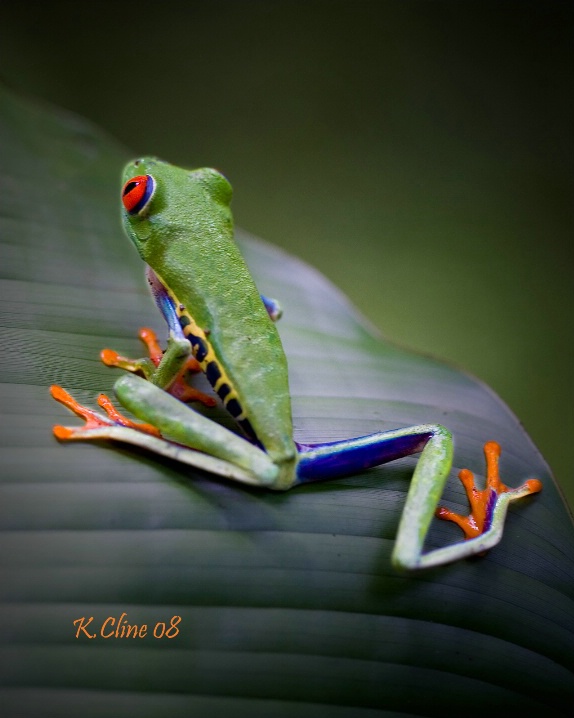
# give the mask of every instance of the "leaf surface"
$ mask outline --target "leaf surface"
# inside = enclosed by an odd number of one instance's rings
[[[285,309],[280,331],[289,360],[296,440],[327,441],[424,422],[445,424],[455,434],[455,461],[443,503],[464,513],[468,505],[455,473],[464,466],[483,476],[482,443],[493,438],[502,443],[502,477],[511,487],[534,475],[545,483],[543,493],[511,506],[502,543],[485,557],[410,576],[399,575],[390,567],[390,554],[415,459],[409,458],[351,477],[278,494],[246,488],[192,472],[142,452],[105,445],[59,445],[50,433],[53,423],[74,423],[48,395],[47,386],[57,382],[92,406],[98,391],[109,391],[118,372],[100,364],[98,351],[106,345],[133,357],[142,353],[135,335],[141,325],[162,326],[143,279],[143,266],[121,231],[117,199],[120,171],[129,154],[84,120],[2,93],[0,97],[1,396],[1,698],[2,716],[260,716],[335,717],[482,715],[488,709],[533,715],[565,715],[574,698],[574,533],[572,521],[546,464],[509,409],[482,383],[429,357],[412,354],[380,338],[330,283],[302,262],[240,231],[237,236],[262,293],[278,298]],[[124,612],[129,623],[148,626],[145,638],[104,638],[99,631],[110,616],[118,622]],[[455,526],[436,521],[427,544],[437,546],[460,539]],[[174,616],[181,616],[176,637],[153,638]],[[77,634],[73,620],[92,617],[93,639]]]

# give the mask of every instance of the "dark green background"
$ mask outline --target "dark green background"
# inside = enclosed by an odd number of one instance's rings
[[[184,166],[213,165],[225,172],[235,187],[234,209],[238,224],[310,261],[340,286],[370,319],[390,337],[407,346],[448,359],[482,378],[510,404],[550,463],[574,503],[571,444],[574,433],[572,312],[574,308],[572,275],[573,103],[572,83],[574,19],[571,2],[406,2],[21,2],[2,0],[0,27],[0,76],[9,86],[86,115],[138,153],[155,154]]]

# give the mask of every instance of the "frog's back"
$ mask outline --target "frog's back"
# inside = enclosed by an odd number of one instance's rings
[[[142,257],[152,268],[171,295],[179,316],[180,324],[208,378],[226,408],[248,435],[252,434],[277,463],[293,461],[296,453],[292,435],[291,409],[286,358],[276,327],[270,318],[233,236],[233,223],[229,206],[232,190],[226,179],[213,169],[187,171],[153,159],[141,159],[125,168],[125,177],[136,172],[150,174],[156,183],[155,194],[148,213],[137,226],[132,218],[127,218],[126,228]]]
[[[195,276],[194,281],[180,284],[178,280],[171,284],[182,328],[192,345],[192,350],[210,382],[226,408],[248,436],[258,441],[276,462],[293,455],[292,425],[291,408],[286,357],[275,325],[269,317],[239,250],[235,247],[238,255],[232,265],[216,280],[217,296],[205,291],[213,288],[213,283],[208,276]],[[224,253],[228,259],[232,249],[227,246]]]

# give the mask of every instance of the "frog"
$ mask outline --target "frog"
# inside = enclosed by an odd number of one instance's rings
[[[398,571],[413,571],[440,566],[488,551],[500,541],[509,503],[542,490],[541,481],[531,478],[515,489],[504,485],[499,474],[500,445],[494,441],[485,442],[486,488],[479,490],[470,471],[464,468],[459,475],[472,507],[467,517],[438,505],[453,462],[454,443],[451,432],[440,423],[404,427],[327,443],[301,443],[294,438],[287,358],[276,326],[283,310],[278,301],[260,294],[235,238],[231,208],[232,188],[223,173],[211,168],[188,170],[153,157],[142,157],[129,162],[123,171],[121,196],[123,228],[146,265],[146,277],[154,300],[167,325],[168,335],[165,351],[150,328],[141,329],[139,335],[147,347],[147,356],[133,361],[108,348],[100,352],[103,363],[127,370],[113,385],[116,398],[138,421],[126,417],[104,393],[97,398],[103,413],[81,404],[59,385],[51,386],[51,396],[86,421],[81,427],[53,426],[54,434],[59,441],[107,440],[130,444],[207,473],[260,489],[283,491],[316,482],[351,475],[400,458],[418,454],[390,560]],[[462,541],[425,551],[424,544],[433,516],[456,523],[465,534]],[[220,403],[236,423],[235,432],[190,405],[197,402],[208,408]],[[201,371],[213,390],[211,394],[194,388],[188,376]]]

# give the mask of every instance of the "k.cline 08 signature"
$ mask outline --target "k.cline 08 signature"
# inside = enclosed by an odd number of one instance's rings
[[[78,638],[83,634],[88,638],[93,639],[99,636],[103,638],[145,638],[149,633],[147,624],[130,624],[127,619],[127,613],[124,612],[117,618],[110,616],[104,620],[98,632],[93,634],[94,627],[91,625],[95,617],[80,617],[72,622],[77,627],[75,637]],[[175,615],[170,618],[169,624],[161,621],[156,623],[150,635],[157,639],[164,638],[172,639],[176,637],[180,631],[178,625],[182,620],[180,616]]]

